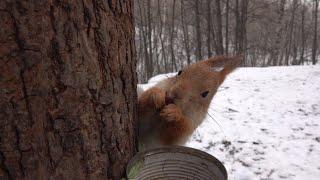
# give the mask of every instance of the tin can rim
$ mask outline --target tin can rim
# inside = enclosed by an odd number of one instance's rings
[[[182,146],[162,146],[164,147],[153,148],[155,149],[150,149],[145,151],[139,152],[131,159],[127,165],[126,170],[127,177],[129,174],[129,172],[136,162],[140,161],[145,159],[145,157],[161,153],[179,153],[188,154],[192,156],[196,156],[200,158],[214,163],[222,173],[224,176],[226,180],[228,179],[226,167],[222,164],[223,163],[213,156],[203,151],[194,148]]]

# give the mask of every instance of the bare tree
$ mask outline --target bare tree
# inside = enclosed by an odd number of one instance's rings
[[[191,62],[189,40],[189,35],[188,26],[186,25],[185,16],[186,16],[185,9],[184,0],[181,0],[180,5],[181,3],[181,9],[180,7],[181,15],[181,23],[183,34],[183,41],[186,54],[187,62],[188,66]]]
[[[225,54],[228,54],[229,52],[229,0],[226,0],[226,11],[225,24],[226,28],[225,26]]]
[[[317,26],[318,20],[315,6],[320,1],[286,0],[215,0],[197,1],[187,0],[158,0],[154,1],[136,0],[136,37],[137,51],[139,59],[138,64],[138,74],[141,81],[145,81],[153,75],[157,73],[175,71],[181,66],[201,59],[205,56],[211,56],[217,54],[240,53],[244,54],[245,60],[242,65],[245,66],[262,66],[303,64],[307,59],[317,61],[319,46],[317,41],[319,35]]]
[[[216,0],[215,3],[216,1],[216,11],[217,27],[217,31],[216,35],[217,41],[217,52],[215,53],[219,54],[223,54],[224,53],[223,44],[222,26],[222,22],[221,5],[220,0]]]
[[[314,25],[313,29],[314,28],[313,32],[314,34],[313,38],[312,55],[312,63],[313,65],[317,63],[316,57],[317,53],[317,29],[318,23],[317,25],[318,21],[318,10],[319,0],[314,0]]]
[[[304,60],[305,46],[306,39],[305,28],[305,17],[306,7],[303,3],[301,11],[301,48],[299,64],[304,64]]]
[[[234,17],[235,15],[235,25],[234,32],[235,30],[234,41],[234,53],[239,53],[239,41],[240,25],[239,27],[240,20],[239,5],[239,0],[235,0]]]
[[[284,15],[285,7],[286,0],[281,0],[280,3],[279,8],[277,11],[278,16],[278,20],[276,26],[276,36],[271,40],[275,42],[273,44],[272,42],[271,53],[270,58],[268,62],[268,65],[277,65],[280,60],[279,57],[279,53],[281,44],[281,37],[283,29],[283,19]]]
[[[211,43],[212,39],[211,41],[212,27],[212,22],[211,7],[211,0],[207,0],[206,4],[207,8],[207,56],[210,57],[212,56],[211,45]]]
[[[172,9],[172,13],[170,29],[171,29],[170,38],[170,43],[171,59],[171,70],[173,71],[177,71],[177,65],[175,57],[174,42],[175,23],[175,12],[176,0],[173,0]]]
[[[169,72],[168,61],[165,49],[164,42],[162,35],[163,29],[163,24],[161,11],[161,7],[160,0],[157,1],[158,9],[159,25],[159,38],[161,43],[161,47],[162,57],[164,62],[165,72]]]
[[[200,2],[201,1],[197,0],[195,2],[195,8],[194,6],[195,12],[195,18],[196,16],[195,20],[196,22],[195,21],[196,27],[195,26],[196,34],[196,40],[197,44],[196,53],[197,60],[201,60],[202,58],[202,41],[201,43],[202,39],[201,36],[200,19],[200,9],[199,11],[201,4],[200,6]]]
[[[146,66],[147,75],[147,79],[148,79],[153,76],[154,69],[153,60],[153,56],[152,39],[152,20],[151,5],[151,1],[149,0],[147,0],[147,35],[148,43],[147,41],[148,47],[148,53],[145,54],[149,55],[148,59],[147,68]]]
[[[145,19],[146,19],[145,11],[143,11],[143,0],[138,0],[138,5],[140,17],[140,34],[142,41],[139,41],[144,43],[139,45],[142,46],[143,46],[144,60],[144,68],[146,76],[145,75],[144,81],[145,81],[151,77],[152,77],[153,71],[153,67],[150,69],[149,67],[154,65],[151,62],[149,53],[148,48],[148,42],[146,34],[148,34],[147,31]]]
[[[297,5],[298,1],[297,0],[293,0],[291,15],[289,26],[289,33],[287,37],[287,43],[285,55],[285,60],[284,65],[289,65],[289,57],[291,53],[292,43],[293,39],[292,38],[294,29],[295,19],[295,15],[297,7],[298,3]]]

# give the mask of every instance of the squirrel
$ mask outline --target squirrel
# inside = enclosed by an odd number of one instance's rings
[[[143,92],[138,93],[138,126],[139,130],[138,138],[140,149],[144,150],[161,146],[176,145],[181,145],[185,144],[194,131],[202,122],[206,116],[210,103],[217,91],[219,86],[222,84],[228,74],[238,67],[242,60],[242,55],[229,57],[225,56],[218,56],[203,60],[190,65],[178,72],[176,76],[167,78],[160,81],[153,87]]]

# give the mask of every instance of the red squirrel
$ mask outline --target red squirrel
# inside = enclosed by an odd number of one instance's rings
[[[232,72],[241,63],[242,55],[230,57],[224,56],[219,56],[200,61],[190,65],[177,73],[177,75],[173,77],[167,78],[159,82],[153,87],[141,93],[138,98],[138,110],[139,118],[138,122],[139,126],[139,140],[140,148],[145,149],[166,145],[183,145],[188,139],[195,129],[201,124],[205,117],[209,106],[212,99],[216,93],[218,88],[223,82],[228,74]]]

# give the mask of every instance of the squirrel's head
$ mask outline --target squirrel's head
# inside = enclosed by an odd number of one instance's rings
[[[242,57],[241,55],[232,57],[220,56],[215,57],[192,64],[180,71],[179,71],[177,75],[171,79],[171,81],[169,89],[166,93],[166,103],[168,104],[173,103],[180,107],[183,113],[188,116],[192,114],[197,116],[206,114],[208,108],[210,103],[218,88],[222,83],[228,74],[230,73],[241,63]]]

